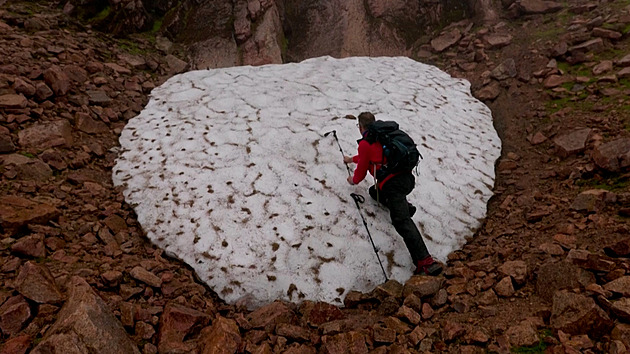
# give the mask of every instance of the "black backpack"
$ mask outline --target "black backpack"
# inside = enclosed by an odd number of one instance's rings
[[[368,126],[368,132],[365,139],[370,143],[379,142],[383,148],[383,155],[388,164],[383,165],[376,175],[377,180],[381,181],[389,175],[394,173],[405,172],[411,172],[418,164],[421,155],[418,150],[415,143],[411,137],[400,129],[398,124],[393,121],[382,121],[378,120]]]

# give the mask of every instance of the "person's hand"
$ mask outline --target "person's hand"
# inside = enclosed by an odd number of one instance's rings
[[[347,179],[347,181],[350,185],[354,185],[353,180],[353,179],[350,175]]]
[[[343,160],[345,164],[348,164],[353,162],[352,157],[348,156],[345,156],[344,154]]]

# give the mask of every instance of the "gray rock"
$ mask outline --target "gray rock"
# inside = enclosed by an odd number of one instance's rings
[[[110,103],[111,99],[104,90],[88,90],[87,93],[89,98],[89,102],[93,104],[100,105],[106,105]]]
[[[507,45],[511,44],[512,38],[512,36],[508,34],[489,34],[483,37],[488,47],[488,49],[496,49],[507,46]]]
[[[132,342],[121,324],[116,318],[102,299],[96,294],[85,280],[79,277],[73,277],[69,282],[70,297],[59,313],[56,321],[48,330],[42,340],[31,352],[35,354],[54,353],[62,354],[79,352],[84,353],[90,352],[108,354],[131,353],[140,353],[136,345]],[[75,348],[69,352],[68,348]]]
[[[495,68],[491,72],[491,76],[497,80],[503,80],[515,77],[517,73],[516,65],[514,59],[510,58],[500,64]]]

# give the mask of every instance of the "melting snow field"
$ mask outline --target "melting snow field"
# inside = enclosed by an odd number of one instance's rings
[[[349,290],[368,291],[385,280],[350,192],[360,193],[367,198],[362,211],[389,277],[404,283],[415,269],[403,241],[390,223],[389,213],[370,199],[366,189],[373,183],[370,175],[357,187],[346,184],[347,171],[332,133],[324,138],[325,133],[335,129],[345,155],[355,155],[360,134],[354,121],[343,117],[369,110],[380,120],[395,120],[416,142],[424,158],[419,164],[416,188],[408,199],[419,208],[414,218],[431,253],[440,260],[463,245],[466,236],[472,236],[484,218],[494,183],[494,164],[500,154],[500,141],[493,127],[490,109],[470,95],[470,83],[454,78],[436,68],[405,58],[337,58],[323,57],[290,64],[194,71],[175,76],[152,92],[150,101],[141,114],[130,120],[120,136],[122,151],[112,174],[116,185],[123,185],[126,201],[134,206],[140,223],[154,243],[189,264],[225,301],[254,307],[280,299],[299,302],[305,299],[340,304]]]

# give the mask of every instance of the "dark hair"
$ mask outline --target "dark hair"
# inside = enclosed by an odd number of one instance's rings
[[[371,124],[375,122],[375,117],[372,113],[368,112],[363,112],[359,114],[358,118],[359,126],[365,129]]]

